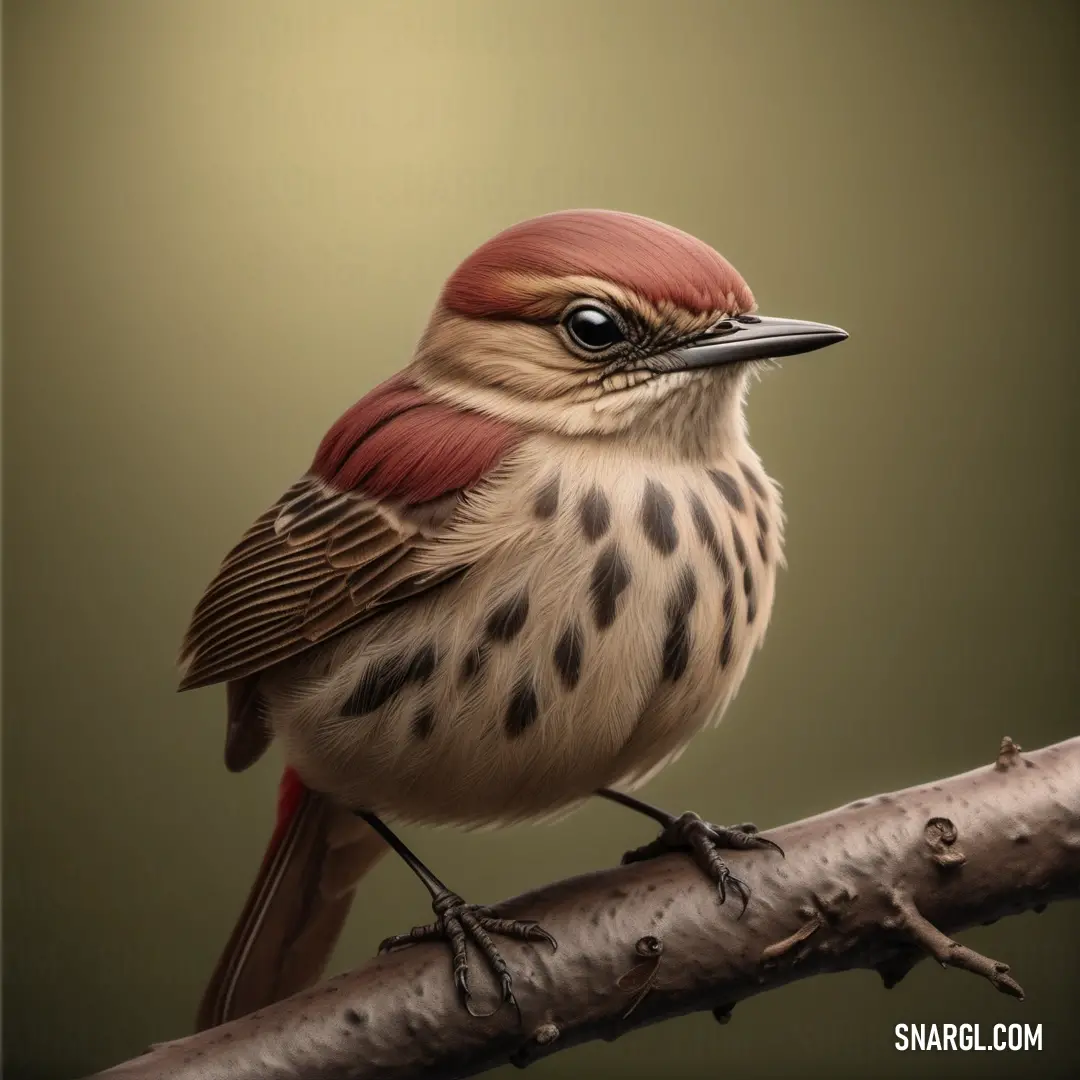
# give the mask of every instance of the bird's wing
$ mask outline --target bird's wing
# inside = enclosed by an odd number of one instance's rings
[[[243,678],[289,658],[351,626],[388,604],[425,591],[468,568],[448,559],[444,565],[416,559],[419,547],[437,546],[439,534],[452,527],[452,515],[464,493],[484,480],[520,439],[521,432],[509,424],[437,402],[401,374],[372,391],[337,422],[321,444],[311,470],[255,522],[227,557],[199,602],[181,649],[181,690]]]

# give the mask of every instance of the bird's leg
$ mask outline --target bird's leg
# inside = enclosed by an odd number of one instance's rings
[[[661,835],[648,844],[628,852],[622,858],[622,864],[643,861],[674,852],[688,852],[700,868],[717,886],[721,903],[725,902],[728,889],[739,894],[745,912],[749,899],[749,889],[744,882],[734,876],[720,854],[720,850],[745,850],[757,848],[770,848],[784,855],[778,845],[759,834],[755,825],[748,823],[731,826],[718,826],[704,821],[696,814],[691,812],[675,815],[628,795],[606,788],[596,791],[599,796],[652,818],[662,826]]]
[[[476,1013],[472,1008],[466,942],[470,937],[480,950],[500,984],[503,1002],[513,1005],[520,1012],[512,988],[512,976],[489,935],[495,934],[523,941],[543,941],[557,948],[555,939],[534,922],[498,918],[490,908],[468,904],[457,894],[449,890],[375,814],[357,810],[358,815],[374,828],[422,882],[432,896],[432,908],[436,917],[434,923],[385,939],[379,946],[380,953],[423,941],[444,940],[452,948],[454,981],[470,1014],[479,1018],[490,1014]]]

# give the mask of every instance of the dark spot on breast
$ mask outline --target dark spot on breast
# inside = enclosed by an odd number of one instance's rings
[[[645,535],[650,544],[662,554],[669,555],[677,548],[678,536],[674,520],[674,500],[665,487],[653,480],[648,480],[645,486],[640,518]]]
[[[560,476],[557,472],[547,481],[537,494],[533,508],[535,517],[541,520],[547,520],[554,516],[558,508],[560,485]]]
[[[590,543],[599,540],[607,531],[610,524],[610,504],[607,498],[599,488],[593,487],[583,497],[579,506],[580,520],[585,537]]]
[[[732,531],[736,557],[741,567],[745,567],[748,563],[748,557],[745,543],[738,527],[733,523]]]
[[[750,566],[746,565],[743,570],[743,589],[747,602],[747,622],[752,623],[756,615],[757,606],[754,580]]]
[[[434,727],[435,715],[434,707],[427,706],[418,711],[412,722],[411,729],[412,735],[416,738],[422,740],[426,739],[431,733]]]
[[[756,522],[761,535],[767,536],[769,531],[769,521],[762,508],[758,506],[755,511]]]
[[[709,469],[708,473],[718,490],[729,504],[738,511],[745,511],[745,501],[736,481],[729,473],[718,469]]]
[[[342,708],[341,715],[352,717],[363,716],[380,708],[405,686],[408,666],[404,657],[399,655],[385,658],[370,665],[364,670],[353,691]]]
[[[631,574],[629,566],[618,544],[613,541],[599,555],[594,565],[590,581],[590,594],[595,622],[599,629],[604,630],[611,626],[617,615],[619,597],[631,582]]]
[[[526,677],[516,686],[506,711],[504,722],[505,731],[510,738],[516,738],[522,735],[536,720],[538,713],[538,703],[534,687],[530,678]]]
[[[482,646],[477,646],[468,651],[461,661],[460,674],[460,682],[466,683],[473,679],[483,666],[486,656],[486,649]]]
[[[730,621],[734,600],[731,567],[727,553],[719,537],[714,524],[703,501],[697,494],[692,492],[689,497],[692,518],[698,536],[711,555],[719,570],[725,584],[724,599],[724,610],[726,618]]]
[[[569,690],[574,689],[580,680],[583,648],[583,635],[579,624],[575,620],[564,630],[555,647],[553,658],[555,666],[565,687]]]
[[[719,652],[719,660],[722,668],[726,667],[730,661],[733,650],[733,625],[729,620],[724,632]]]
[[[425,683],[434,672],[437,661],[436,651],[434,645],[429,643],[420,649],[415,655],[409,666],[408,679],[411,682]]]
[[[356,717],[366,715],[380,708],[410,683],[424,683],[428,680],[436,668],[437,656],[434,644],[428,643],[409,659],[400,653],[372,663],[365,669],[341,711],[342,716]]]
[[[696,492],[690,492],[688,497],[692,519],[698,538],[719,565],[723,554],[718,535],[714,524],[703,501]]]
[[[361,1026],[367,1022],[367,1016],[361,1014],[352,1007],[347,1007],[344,1013],[344,1018],[347,1024],[354,1026]]]
[[[762,498],[766,498],[767,496],[765,485],[754,470],[743,462],[739,460],[738,464],[741,471],[747,482],[755,493]]]
[[[499,605],[488,618],[485,629],[487,637],[493,641],[510,642],[521,630],[525,624],[529,608],[529,597],[526,588],[522,590]]]
[[[761,558],[764,564],[768,562],[768,553],[766,539],[769,533],[769,521],[763,509],[760,506],[756,508],[755,516],[758,528],[757,541],[757,547]]]
[[[668,628],[662,651],[662,678],[672,682],[677,681],[685,671],[689,660],[691,641],[690,637],[689,618],[697,599],[697,582],[691,567],[686,565],[681,572],[678,580],[668,600],[666,612]]]

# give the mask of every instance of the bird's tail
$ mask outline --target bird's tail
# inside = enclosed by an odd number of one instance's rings
[[[279,791],[277,826],[240,917],[217,964],[198,1011],[197,1030],[211,1028],[305,989],[320,978],[334,948],[360,879],[389,848],[366,822],[304,786],[294,771],[286,769]]]

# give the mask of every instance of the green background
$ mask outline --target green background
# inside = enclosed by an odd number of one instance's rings
[[[191,609],[226,549],[305,467],[326,426],[351,402],[406,362],[442,280],[468,251],[509,222],[562,207],[606,205],[664,219],[712,242],[748,277],[764,313],[839,323],[851,342],[770,372],[750,395],[751,438],[785,491],[790,552],[768,641],[728,718],[647,789],[658,803],[766,826],[989,761],[1005,732],[1030,748],[1076,734],[1078,588],[1076,222],[1078,8],[1073,4],[823,2],[310,2],[33,0],[5,5],[4,767],[5,1075],[13,1080],[75,1077],[183,1032],[250,881],[270,828],[277,769],[271,760],[236,778],[222,768],[222,690],[175,695],[174,655]],[[966,934],[965,941],[1011,963],[1029,998],[1019,1005],[970,975],[924,965],[890,993],[868,972],[817,979],[741,1004],[726,1029],[701,1014],[551,1057],[529,1074],[542,1077],[1057,1076],[1080,1058],[1080,909],[1062,905]],[[479,836],[413,829],[403,835],[468,897],[489,901],[604,864],[653,835],[647,822],[598,803],[563,824]],[[426,897],[401,865],[387,859],[370,878],[334,961],[339,969],[365,959],[380,938],[427,918]],[[896,1022],[1041,1022],[1042,1054],[902,1054],[892,1048]]]

